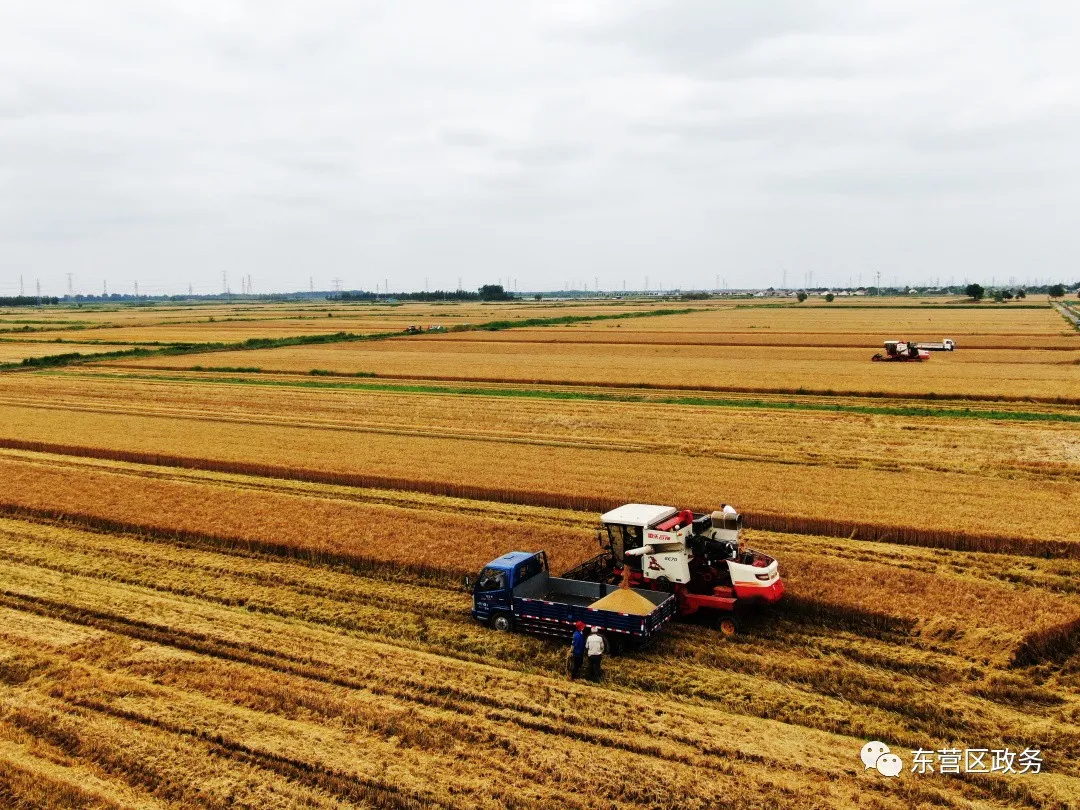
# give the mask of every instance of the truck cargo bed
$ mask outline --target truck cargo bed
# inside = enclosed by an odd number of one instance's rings
[[[655,608],[645,616],[591,608],[588,606],[619,589],[618,586],[552,577],[546,571],[525,581],[513,589],[515,608],[521,619],[533,625],[530,629],[537,633],[539,627],[548,627],[552,635],[567,635],[576,621],[582,621],[591,626],[599,626],[606,631],[643,639],[648,638],[675,614],[675,600],[673,595],[665,592],[637,589],[633,591],[652,604]]]

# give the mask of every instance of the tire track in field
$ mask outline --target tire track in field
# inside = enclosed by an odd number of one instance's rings
[[[224,758],[257,767],[317,790],[323,791],[351,802],[373,803],[378,807],[393,808],[397,810],[425,810],[430,807],[452,810],[457,806],[438,801],[431,793],[405,789],[356,774],[345,773],[307,760],[300,760],[260,749],[229,738],[219,733],[212,733],[146,716],[133,711],[121,709],[89,698],[67,699],[68,704],[133,723],[153,728],[175,736],[195,739],[203,744],[212,752]]]

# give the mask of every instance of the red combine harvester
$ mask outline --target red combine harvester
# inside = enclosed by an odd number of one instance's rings
[[[600,542],[604,552],[565,574],[563,578],[613,584],[627,578],[630,587],[670,592],[675,595],[679,616],[688,616],[702,611],[715,612],[719,629],[728,636],[737,630],[731,613],[746,606],[776,603],[785,591],[775,558],[743,547],[740,540],[742,517],[730,505],[706,515],[671,507],[641,504],[627,504],[603,515]]]
[[[930,352],[920,347],[915,342],[891,340],[884,342],[886,354],[878,353],[871,357],[873,361],[914,362],[929,360]]]

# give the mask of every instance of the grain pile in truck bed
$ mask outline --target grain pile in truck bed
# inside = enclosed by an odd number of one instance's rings
[[[594,609],[600,609],[637,615],[646,615],[652,612],[656,606],[644,597],[629,589],[620,588],[588,606]]]

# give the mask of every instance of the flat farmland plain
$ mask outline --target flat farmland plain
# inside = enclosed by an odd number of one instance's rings
[[[793,305],[749,305],[736,303],[724,308],[709,308],[691,313],[628,321],[580,323],[561,327],[529,328],[508,332],[455,334],[454,340],[569,342],[664,343],[699,345],[739,345],[879,348],[885,339],[911,339],[931,342],[951,337],[962,348],[1026,349],[1037,348],[1075,348],[1075,333],[1051,307],[1016,309],[934,304],[919,305],[907,304],[872,308],[864,304],[850,304],[842,307]]]
[[[730,301],[686,303],[695,313],[279,349],[197,353],[0,374],[0,803],[14,807],[671,807],[1065,808],[1080,794],[1080,550],[1075,530],[1080,491],[1079,335],[1052,309],[911,309],[909,299],[860,304],[737,308]],[[563,643],[495,632],[472,621],[460,577],[510,549],[546,550],[559,571],[597,553],[597,512],[635,499],[706,509],[731,501],[748,515],[747,542],[779,559],[788,594],[775,608],[742,618],[740,634],[726,639],[706,621],[676,625],[651,647],[609,660],[600,686],[566,681]],[[208,342],[287,335],[332,320],[334,330],[609,314],[682,304],[630,303],[361,307],[284,304],[101,313],[116,328],[59,330],[68,336],[192,328]],[[867,739],[882,739],[909,759],[914,748],[1038,748],[1045,764],[1041,774],[904,775],[891,781],[864,769],[857,753]],[[879,339],[910,336],[928,315],[927,336],[956,338],[962,349],[919,366],[871,364]],[[86,314],[56,308],[33,316],[63,322]],[[804,332],[825,345],[783,343]]]
[[[133,379],[110,373],[71,380],[64,373],[12,379],[0,391],[0,411],[10,439],[100,450],[169,454],[208,464],[216,462],[271,466],[305,475],[314,471],[399,478],[427,488],[463,482],[527,502],[568,506],[599,501],[606,507],[628,500],[689,503],[707,509],[722,491],[746,511],[779,512],[793,516],[1059,541],[1074,541],[1072,504],[1080,492],[1080,436],[1070,414],[1042,413],[1034,425],[1014,419],[906,417],[885,414],[703,407],[646,403],[612,403],[364,390],[363,384],[341,389],[304,381],[231,380],[210,374],[205,380]],[[1021,497],[1030,511],[1023,521],[1010,520],[1000,506]]]
[[[924,363],[872,363],[873,350],[825,347],[697,346],[662,344],[581,344],[456,340],[449,335],[443,340],[396,340],[359,344],[353,343],[117,361],[123,366],[185,369],[198,365],[245,366],[276,372],[328,372],[441,380],[468,380],[550,384],[571,383],[633,387],[679,387],[688,390],[757,390],[772,392],[822,391],[919,395],[1061,398],[1080,400],[1080,351],[1002,352],[937,353]]]
[[[31,330],[42,339],[71,338],[73,333],[86,340],[140,343],[198,343],[237,342],[253,338],[277,338],[338,333],[370,334],[402,332],[410,325],[423,327],[441,326],[448,328],[495,321],[605,316],[673,308],[672,304],[663,302],[549,303],[537,302],[521,303],[409,304],[349,303],[326,301],[299,307],[292,305],[211,305],[192,309],[150,308],[134,313],[123,310],[83,311],[67,320],[50,314],[6,322],[0,315],[0,336],[6,330]]]

